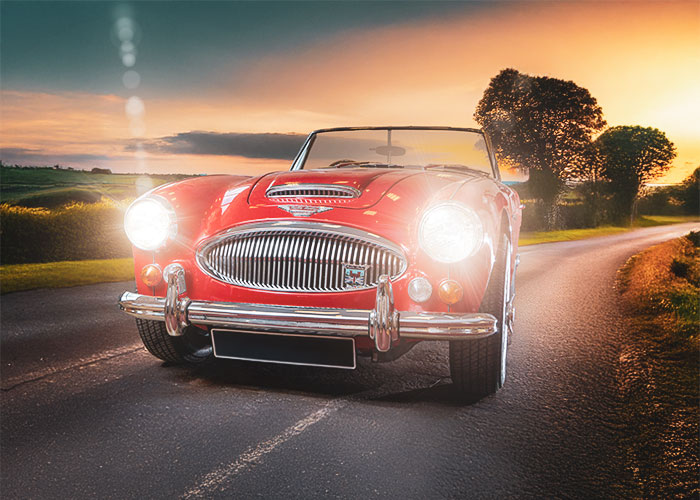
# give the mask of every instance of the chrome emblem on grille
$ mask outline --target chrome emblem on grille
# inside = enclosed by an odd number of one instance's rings
[[[334,207],[320,206],[291,205],[278,205],[278,209],[279,208],[288,212],[292,215],[296,217],[307,217],[319,213],[325,212],[330,210]]]
[[[363,265],[343,264],[344,285],[346,289],[349,288],[361,288],[365,286],[366,282],[366,271],[368,267],[367,265]]]

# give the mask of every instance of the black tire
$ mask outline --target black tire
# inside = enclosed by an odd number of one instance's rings
[[[208,335],[203,331],[189,326],[182,336],[175,337],[168,334],[164,322],[140,319],[136,318],[136,322],[139,334],[147,350],[156,357],[164,361],[175,364],[187,363],[192,364],[200,364],[208,362],[213,359],[212,347]]]
[[[480,311],[494,315],[499,323],[497,332],[485,338],[450,342],[449,351],[451,376],[456,397],[463,401],[472,402],[494,393],[504,385],[506,372],[506,358],[508,339],[508,330],[506,320],[507,303],[511,288],[510,284],[511,248],[508,238],[504,234],[499,244],[496,262],[480,307]]]

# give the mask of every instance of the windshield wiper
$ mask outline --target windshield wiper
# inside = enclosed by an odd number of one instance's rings
[[[374,163],[366,161],[362,161],[340,160],[342,161],[335,162],[324,168],[353,168],[357,167],[368,168],[405,168],[401,165],[381,163]]]

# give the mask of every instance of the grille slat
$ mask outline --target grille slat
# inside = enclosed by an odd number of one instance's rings
[[[273,276],[279,275],[279,237],[275,236],[272,240],[271,265],[270,271]],[[276,289],[279,285],[279,283],[276,283],[273,285]]]
[[[347,259],[348,241],[343,240],[340,247],[338,261],[341,262],[345,262]],[[342,280],[342,273],[338,272],[340,273],[336,273],[336,280],[334,286],[334,288],[338,289],[343,287]]]
[[[311,223],[312,228],[299,229],[262,227],[247,231],[241,230],[205,242],[198,253],[198,263],[203,270],[216,279],[234,285],[250,288],[296,292],[340,291],[374,287],[380,275],[387,274],[393,279],[402,274],[406,267],[405,257],[396,246],[375,236],[366,239],[359,231],[347,228],[347,232],[337,226],[327,229],[328,225]],[[365,267],[364,285],[345,286],[345,265]]]

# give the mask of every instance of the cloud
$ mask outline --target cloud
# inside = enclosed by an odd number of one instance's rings
[[[135,151],[140,148],[150,153],[165,154],[209,155],[234,156],[261,159],[293,160],[305,140],[306,135],[291,133],[287,134],[277,133],[226,133],[195,131],[190,131],[138,143],[131,143],[126,147],[127,151]]]

